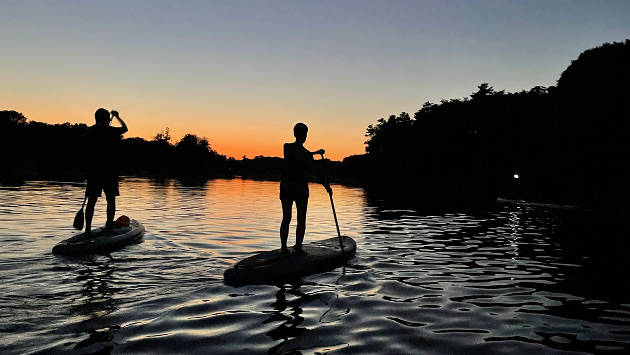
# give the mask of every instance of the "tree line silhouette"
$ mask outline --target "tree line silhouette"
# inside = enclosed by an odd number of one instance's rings
[[[324,168],[331,180],[364,187],[373,197],[404,198],[420,205],[436,207],[486,207],[495,203],[497,197],[608,208],[630,208],[629,170],[630,146],[630,107],[627,103],[630,91],[630,39],[624,42],[608,43],[585,51],[560,75],[556,86],[534,88],[513,93],[498,90],[483,82],[469,97],[424,104],[413,116],[405,112],[380,119],[366,129],[366,153],[345,158],[342,162],[324,161]],[[280,158],[259,156],[252,159],[229,159],[213,150],[206,138],[189,133],[177,142],[172,142],[168,128],[148,141],[141,138],[125,138],[121,143],[124,156],[112,157],[112,164],[118,164],[121,173],[184,178],[207,178],[238,175],[268,179],[278,179],[282,162]],[[0,111],[0,148],[4,153],[1,179],[38,175],[83,179],[86,124],[48,124],[30,121],[17,111]]]
[[[35,121],[29,121],[18,111],[0,111],[0,148],[4,153],[0,181],[21,180],[31,178],[57,178],[81,180],[85,179],[87,155],[87,125],[66,123],[53,125]],[[228,175],[227,158],[212,149],[207,138],[188,133],[178,141],[173,143],[168,128],[149,141],[136,137],[121,140],[117,155],[112,153],[111,161],[103,164],[116,165],[121,174],[159,177],[196,178],[210,178]]]
[[[513,93],[497,91],[487,83],[481,84],[469,98],[444,100],[437,104],[427,102],[412,117],[404,112],[379,121],[367,128],[366,155],[348,158],[344,162],[353,161],[365,178],[364,185],[377,188],[387,195],[401,195],[429,205],[481,205],[495,201],[497,196],[544,202],[570,204],[592,207],[630,208],[630,170],[628,166],[630,155],[630,105],[630,41],[610,43],[584,51],[561,75],[555,87],[537,86],[528,91]]]

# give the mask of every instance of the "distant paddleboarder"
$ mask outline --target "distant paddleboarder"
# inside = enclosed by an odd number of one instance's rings
[[[85,233],[89,234],[91,230],[92,219],[94,214],[94,209],[97,199],[105,193],[107,204],[107,211],[106,232],[111,232],[114,225],[114,219],[116,208],[115,199],[119,194],[118,172],[116,164],[117,150],[123,134],[129,130],[117,111],[111,111],[111,117],[109,111],[103,108],[99,108],[95,113],[96,124],[88,128],[88,137],[87,148],[88,152],[87,171],[87,186],[85,194],[88,200],[86,208],[85,217],[86,224]],[[112,117],[115,117],[121,126],[116,128],[111,126]]]
[[[293,202],[295,202],[297,211],[297,219],[296,242],[294,249],[296,254],[303,255],[306,253],[302,250],[302,244],[304,239],[306,224],[306,217],[309,194],[307,172],[311,171],[314,159],[312,155],[323,154],[325,153],[324,149],[320,149],[312,153],[304,147],[308,131],[308,127],[303,123],[297,123],[294,127],[294,131],[295,143],[284,143],[284,156],[282,176],[280,187],[280,197],[282,205],[283,215],[280,231],[281,246],[282,252],[288,254],[289,252],[287,244],[290,223],[292,216],[292,210]],[[333,193],[327,181],[317,174],[316,178],[325,187],[329,194]]]

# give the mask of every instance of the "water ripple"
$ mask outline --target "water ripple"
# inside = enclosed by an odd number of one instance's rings
[[[599,236],[597,223],[590,229],[570,227],[582,217],[538,206],[506,205],[489,213],[427,215],[410,209],[383,208],[378,202],[367,199],[362,190],[335,186],[335,203],[342,233],[354,237],[359,247],[356,255],[345,267],[303,278],[300,282],[275,286],[228,287],[222,283],[223,271],[247,254],[277,247],[279,218],[278,183],[241,180],[214,180],[191,186],[172,180],[158,181],[128,177],[121,185],[120,212],[141,221],[147,230],[143,243],[130,246],[108,256],[69,258],[51,254],[53,244],[75,233],[70,224],[82,202],[83,184],[45,181],[29,182],[19,187],[0,187],[0,282],[0,352],[8,354],[34,353],[59,354],[111,353],[115,354],[194,353],[240,354],[245,353],[441,354],[500,353],[630,353],[630,293],[625,285],[623,253],[614,253],[602,244],[584,243],[574,235]],[[312,185],[307,240],[322,239],[337,235],[329,201],[321,186]],[[104,223],[105,203],[98,201],[95,224]]]

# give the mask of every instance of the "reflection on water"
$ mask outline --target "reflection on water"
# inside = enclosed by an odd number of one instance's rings
[[[113,295],[119,291],[111,284],[115,281],[114,272],[115,268],[106,262],[104,263],[89,261],[83,264],[86,269],[79,269],[76,280],[83,285],[81,291],[82,295],[80,303],[70,307],[70,313],[74,315],[85,316],[92,319],[105,316],[117,310],[117,307]],[[114,348],[114,332],[121,328],[117,325],[111,325],[99,329],[89,328],[85,330],[90,336],[74,345],[74,349],[81,349],[88,348],[95,345],[98,347],[108,351]]]
[[[85,269],[79,270],[76,280],[83,284],[81,292],[84,303],[76,306],[71,312],[82,315],[89,315],[93,317],[103,316],[114,311],[116,307],[112,300],[112,295],[117,291],[112,285],[114,268],[106,263],[85,262]]]
[[[276,294],[276,302],[272,304],[274,312],[265,323],[274,322],[281,322],[280,326],[266,333],[274,341],[279,340],[288,341],[289,339],[296,338],[304,333],[309,329],[298,326],[305,320],[301,315],[302,311],[301,306],[306,295],[300,292],[299,287],[292,287],[289,291],[289,296],[296,296],[293,300],[287,300],[287,291],[284,286],[280,286],[279,290]],[[277,352],[278,348],[282,343],[271,349],[271,352]],[[290,307],[289,311],[285,313],[287,307]]]
[[[345,267],[304,278],[300,283],[272,286],[229,287],[222,283],[223,271],[238,260],[254,252],[278,247],[281,211],[277,183],[235,179],[183,184],[174,180],[125,179],[118,204],[120,212],[140,221],[147,227],[144,242],[107,255],[72,258],[53,255],[50,251],[56,242],[73,235],[72,220],[82,201],[82,184],[44,181],[0,189],[0,353],[82,353],[208,353],[227,354],[258,353],[444,354],[495,353],[630,352],[630,295],[627,283],[622,227],[628,215],[506,204],[489,213],[429,214],[398,208],[366,198],[362,190],[336,186],[334,196],[341,232],[357,240],[357,254]],[[330,203],[323,187],[312,185],[306,241],[328,238],[336,234]],[[96,205],[95,224],[105,222],[105,202]]]

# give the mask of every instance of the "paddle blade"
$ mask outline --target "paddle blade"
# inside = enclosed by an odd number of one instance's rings
[[[81,230],[83,229],[84,221],[84,215],[83,208],[81,208],[76,215],[74,219],[73,226],[75,228],[79,230]]]

